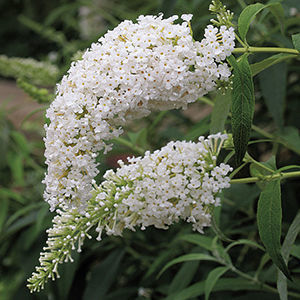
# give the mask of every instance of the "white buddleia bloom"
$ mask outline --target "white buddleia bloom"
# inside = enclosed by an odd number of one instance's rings
[[[98,235],[96,240],[100,240],[103,232],[109,235],[122,235],[123,230],[127,228],[131,230],[138,228],[144,229],[152,225],[158,228],[166,229],[171,225],[181,220],[191,223],[193,229],[202,233],[204,227],[210,226],[211,218],[211,213],[214,207],[220,205],[219,192],[230,186],[230,178],[226,175],[233,170],[229,165],[222,163],[218,166],[216,160],[224,141],[227,139],[227,135],[218,134],[210,136],[206,139],[200,136],[198,143],[181,141],[171,142],[161,149],[151,153],[147,151],[143,157],[128,158],[129,164],[119,161],[120,167],[115,171],[109,169],[104,176],[105,180],[98,186],[94,186],[91,199],[88,200],[85,212],[79,212],[77,208],[64,211],[58,210],[58,215],[53,219],[54,227],[48,230],[49,238],[43,252],[40,257],[40,266],[29,280],[29,288],[33,291],[37,291],[43,287],[48,278],[54,279],[57,274],[57,265],[66,261],[72,261],[71,252],[76,249],[80,252],[85,237],[92,238],[88,233],[93,226]]]
[[[114,185],[119,182],[113,192],[113,198],[116,204],[114,217],[115,221],[114,226],[109,230],[109,234],[121,234],[124,227],[133,230],[137,226],[144,229],[148,226],[153,225],[157,228],[167,229],[169,225],[182,219],[193,224],[193,229],[202,232],[203,227],[210,225],[211,209],[220,204],[216,195],[223,189],[229,187],[229,179],[226,175],[233,169],[229,166],[223,163],[219,166],[216,165],[217,156],[227,135],[210,135],[208,139],[200,138],[198,143],[181,141],[171,142],[160,150],[156,150],[151,154],[148,150],[143,157],[128,158],[128,166],[119,160],[120,167],[115,172],[111,170],[104,175],[105,180],[100,186],[101,193],[94,198],[100,202],[109,201],[112,197],[110,189],[103,193],[103,189],[107,186]],[[100,223],[99,228],[106,230]]]
[[[46,113],[51,123],[46,126],[45,153],[48,170],[44,182],[46,186],[44,197],[53,210],[57,207],[67,209],[78,207],[84,212],[87,201],[91,198],[92,181],[98,173],[96,159],[99,150],[109,151],[111,147],[105,143],[123,133],[120,126],[130,119],[140,118],[147,115],[153,110],[162,110],[185,107],[198,98],[215,89],[217,80],[227,80],[230,75],[229,67],[222,61],[232,52],[234,45],[233,29],[222,27],[218,29],[208,25],[205,34],[205,38],[200,42],[193,40],[189,22],[191,15],[183,15],[181,24],[175,23],[177,15],[166,19],[160,16],[140,16],[135,24],[131,21],[123,21],[114,30],[109,31],[88,49],[83,55],[82,59],[74,63],[57,88],[57,96]]]

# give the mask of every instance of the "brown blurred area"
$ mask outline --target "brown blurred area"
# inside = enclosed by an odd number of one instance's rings
[[[5,110],[7,118],[10,120],[17,129],[22,129],[23,125],[27,118],[34,124],[40,124],[44,123],[43,114],[44,116],[44,110],[41,109],[46,106],[45,105],[37,103],[26,94],[16,85],[15,81],[0,79],[0,109],[1,111]],[[34,114],[31,113],[35,112]],[[31,116],[28,115],[32,114]]]

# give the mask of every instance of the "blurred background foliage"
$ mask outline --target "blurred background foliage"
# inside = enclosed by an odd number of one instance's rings
[[[42,122],[31,121],[32,114],[42,115],[54,96],[56,84],[69,67],[72,60],[78,59],[85,48],[124,19],[136,19],[137,15],[163,12],[166,17],[174,14],[193,13],[192,25],[195,39],[201,39],[204,28],[212,17],[208,11],[209,0],[87,0],[83,1],[59,0],[47,1],[25,0],[0,0],[0,73],[3,84],[10,80],[17,80],[19,86],[39,104],[35,110],[23,115],[21,125],[17,126],[9,115],[16,107],[8,106],[13,99],[0,95],[0,292],[0,299],[111,299],[202,299],[205,287],[204,282],[207,276],[217,265],[212,262],[187,262],[172,266],[158,280],[157,275],[164,265],[173,258],[186,253],[213,253],[220,256],[228,241],[221,241],[212,229],[206,229],[204,237],[192,233],[189,224],[177,224],[167,231],[150,228],[143,232],[125,232],[123,238],[107,237],[100,243],[93,240],[86,242],[83,253],[79,256],[75,254],[75,263],[60,266],[61,279],[49,283],[43,292],[31,295],[26,287],[26,281],[38,263],[38,258],[46,239],[46,229],[50,227],[52,216],[42,198],[43,188],[41,183],[45,172]],[[290,164],[299,164],[300,143],[299,132],[299,62],[287,60],[271,67],[255,77],[256,89],[256,108],[254,124],[266,131],[253,131],[252,138],[266,138],[263,132],[271,132],[280,143],[263,142],[249,146],[249,153],[258,160],[265,161],[275,155],[278,167]],[[193,104],[185,111],[173,111],[154,113],[140,122],[136,122],[127,126],[124,136],[116,140],[114,150],[104,157],[100,154],[98,158],[102,163],[99,181],[106,169],[115,167],[118,159],[141,154],[147,149],[157,149],[171,140],[178,139],[192,140],[209,133],[212,107],[217,95],[212,94]],[[259,185],[235,185],[222,195],[223,208],[219,210],[218,225],[226,236],[234,240],[243,239],[259,242],[255,216]],[[256,19],[248,36],[250,45],[292,47],[290,36],[300,31],[300,0],[286,0],[282,2],[284,13],[282,27],[272,15],[264,11]],[[275,287],[277,272],[275,268],[259,249],[244,244],[231,249],[230,256],[236,267]],[[240,279],[230,270],[215,286],[211,299],[273,299],[274,295],[260,284]],[[299,207],[300,186],[298,180],[289,180],[282,186],[283,202],[283,233],[285,234]],[[293,260],[289,264],[296,281],[287,283],[295,290],[300,290],[299,264],[295,258],[300,258],[300,244],[299,239],[292,249]],[[224,0],[224,4],[238,16],[245,6],[257,2],[249,0]],[[252,64],[266,57],[255,55],[250,58]],[[250,176],[250,169],[244,169],[239,176]],[[228,120],[224,126],[230,131]],[[29,60],[33,58],[42,64]]]

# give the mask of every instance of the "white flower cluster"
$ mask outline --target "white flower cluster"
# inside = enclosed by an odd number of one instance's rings
[[[105,180],[100,187],[101,192],[95,197],[101,207],[107,206],[107,202],[114,202],[113,206],[117,208],[114,212],[114,224],[112,228],[102,225],[100,221],[97,229],[100,233],[104,228],[108,234],[120,235],[125,227],[134,230],[135,225],[144,229],[148,226],[153,225],[157,228],[167,229],[169,225],[182,219],[193,224],[193,229],[202,232],[203,227],[210,225],[211,207],[219,205],[220,201],[216,196],[222,189],[228,188],[230,179],[226,176],[233,168],[223,163],[216,167],[216,158],[227,135],[210,135],[207,140],[201,137],[198,143],[181,141],[171,142],[160,150],[156,150],[154,153],[146,152],[144,157],[128,158],[129,164],[119,161],[120,167],[115,172],[111,170],[104,175]],[[116,183],[120,183],[115,188],[112,195],[111,186]]]
[[[193,40],[189,21],[192,15],[182,15],[182,24],[175,24],[176,16],[165,19],[161,16],[140,16],[137,23],[125,21],[101,38],[86,51],[81,60],[74,63],[58,87],[56,98],[47,111],[47,116],[50,120],[50,125],[46,126],[45,153],[48,172],[44,181],[46,188],[44,196],[53,211],[58,205],[62,208],[80,207],[83,212],[87,201],[91,196],[92,180],[98,174],[95,158],[100,150],[108,151],[111,147],[105,142],[122,134],[120,126],[130,119],[138,118],[148,115],[151,110],[161,110],[184,107],[215,88],[217,80],[227,80],[230,75],[229,67],[222,61],[230,54],[234,47],[234,29],[222,27],[218,29],[208,25],[205,31],[205,38],[200,42]]]
[[[110,170],[104,175],[105,179],[99,186],[95,186],[91,198],[84,213],[80,212],[76,209],[64,211],[59,210],[53,221],[54,226],[47,231],[49,236],[45,250],[40,257],[40,265],[29,281],[29,287],[32,291],[36,291],[43,287],[48,278],[54,279],[58,274],[57,270],[58,264],[68,261],[72,261],[71,252],[77,248],[79,253],[85,237],[92,238],[88,233],[93,226],[98,234],[97,240],[101,240],[101,235],[103,231],[110,235],[121,235],[125,227],[134,231],[136,226],[144,229],[148,226],[153,225],[157,228],[167,229],[169,225],[180,220],[192,223],[193,229],[202,232],[203,228],[210,225],[212,207],[219,205],[220,201],[217,195],[221,190],[230,186],[228,174],[232,169],[229,165],[222,163],[218,166],[216,160],[222,146],[228,135],[215,134],[205,139],[201,136],[198,143],[181,141],[171,142],[160,150],[156,150],[154,153],[146,152],[144,157],[129,158],[129,164],[125,165],[122,161],[119,161],[120,167],[115,172]]]

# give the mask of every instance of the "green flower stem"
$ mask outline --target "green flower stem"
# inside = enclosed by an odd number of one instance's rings
[[[272,173],[276,172],[276,170],[274,170],[261,163],[257,161],[253,158],[247,153],[246,154],[244,159],[245,163],[253,163],[260,167],[260,168],[264,169],[269,172]]]
[[[246,161],[236,169],[229,175],[230,179],[234,177],[244,166],[247,166],[245,165],[249,162],[247,161]]]
[[[265,52],[269,53],[273,52],[280,53],[288,53],[298,55],[300,55],[300,53],[298,50],[294,49],[287,48],[273,47],[254,47],[248,46],[250,47],[236,48],[233,51],[233,53],[254,53]]]
[[[247,43],[243,42],[240,37],[236,34],[235,33],[236,38],[239,42],[244,48],[241,49],[247,48],[246,49],[250,46],[248,46]]]
[[[279,178],[283,179],[287,178],[300,177],[300,171],[296,171],[294,172],[278,173],[261,177],[251,177],[245,178],[233,179],[229,182],[232,184],[247,183],[254,183],[260,181],[268,181],[275,180]]]

